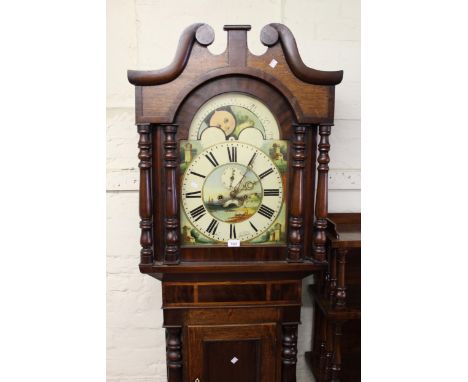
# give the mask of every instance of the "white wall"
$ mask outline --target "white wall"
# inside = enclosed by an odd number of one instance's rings
[[[304,62],[309,66],[323,70],[344,70],[344,80],[336,89],[335,125],[331,134],[330,191],[329,211],[342,212],[360,211],[360,4],[358,0],[228,0],[169,1],[165,0],[108,0],[107,5],[107,216],[107,370],[108,382],[161,382],[166,380],[164,331],[162,327],[161,294],[160,282],[140,274],[137,265],[139,260],[138,173],[137,144],[138,138],[134,124],[134,87],[127,82],[126,69],[159,69],[172,61],[180,34],[185,27],[195,22],[206,22],[215,29],[216,40],[209,49],[216,53],[223,52],[226,44],[226,34],[222,29],[223,24],[251,24],[252,28],[248,35],[249,49],[257,55],[265,50],[259,41],[260,28],[271,22],[285,23],[294,34]],[[312,309],[308,296],[304,293],[304,307],[299,336],[298,382],[312,380],[303,360],[303,352],[310,349],[310,340]]]

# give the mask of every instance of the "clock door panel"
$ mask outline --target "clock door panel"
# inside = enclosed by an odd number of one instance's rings
[[[188,361],[188,381],[194,381],[198,378],[200,382],[239,382],[277,382],[277,371],[274,366],[276,362],[276,324],[214,326],[188,326],[188,341],[186,345],[190,350]]]
[[[236,382],[240,381],[247,382],[260,382],[260,370],[258,361],[260,358],[260,346],[258,339],[246,339],[248,340],[225,341],[221,340],[209,341],[204,341],[204,381],[208,382],[213,381]]]

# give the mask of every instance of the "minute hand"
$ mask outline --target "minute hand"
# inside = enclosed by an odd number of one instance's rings
[[[254,153],[247,166],[247,168],[242,177],[236,185],[233,190],[235,194],[237,194],[239,190],[240,185],[245,177],[248,171],[249,171],[252,169],[253,163],[257,155],[257,153]]]

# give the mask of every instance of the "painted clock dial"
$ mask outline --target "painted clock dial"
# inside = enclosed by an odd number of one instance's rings
[[[253,128],[260,132],[263,140],[279,140],[279,129],[276,119],[266,105],[257,99],[244,93],[231,92],[219,95],[214,97],[209,100],[198,110],[193,119],[189,131],[189,140],[201,140],[206,133],[211,132],[216,136],[225,136],[226,139],[232,138],[241,140],[241,135],[250,132]],[[217,132],[211,131],[214,129],[220,130]]]
[[[226,242],[230,239],[238,239],[242,241],[248,241],[263,234],[269,229],[281,210],[283,202],[283,187],[282,176],[275,164],[263,151],[251,145],[241,142],[231,141],[212,146],[201,152],[189,165],[182,180],[182,203],[184,211],[189,221],[200,233],[218,242]]]
[[[279,126],[271,111],[259,100],[247,94],[234,92],[217,95],[207,101],[195,114],[190,125],[188,139],[179,141],[180,156],[181,246],[204,245],[226,245],[227,240],[236,239],[243,245],[286,245],[286,211],[288,142],[280,140]]]

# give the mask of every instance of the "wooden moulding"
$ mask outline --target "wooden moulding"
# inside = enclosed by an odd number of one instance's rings
[[[212,54],[207,48],[214,40],[214,31],[209,25],[197,23],[186,28],[180,39],[176,54],[172,63],[163,69],[146,71],[128,70],[128,80],[136,87],[136,118],[138,123],[174,123],[179,106],[194,89],[208,82],[229,76],[244,78],[258,79],[268,84],[284,94],[294,111],[298,123],[316,124],[333,121],[334,111],[334,86],[342,81],[343,71],[322,71],[307,67],[300,57],[294,37],[286,26],[276,23],[266,25],[261,32],[261,42],[269,48],[260,57],[251,53],[247,45],[247,34],[250,29],[250,25],[227,25],[223,28],[228,34],[226,51],[217,55]]]
[[[296,263],[286,263],[283,261],[265,261],[263,262],[206,262],[202,263],[198,262],[182,262],[177,266],[168,265],[157,263],[150,265],[140,265],[140,272],[149,274],[157,279],[165,281],[190,280],[190,281],[217,280],[225,280],[228,274],[231,280],[260,280],[276,278],[279,279],[283,278],[291,280],[296,279],[301,279],[314,272],[324,270],[326,263],[316,263],[312,262]]]
[[[300,280],[256,281],[242,281],[214,282],[190,282],[186,281],[178,282],[163,282],[163,307],[178,307],[209,306],[258,305],[301,304],[301,292],[302,284]]]
[[[172,81],[180,75],[184,69],[188,61],[193,45],[197,42],[203,46],[210,46],[214,40],[215,35],[212,27],[207,24],[199,23],[195,23],[186,28],[181,35],[175,56],[171,64],[161,70],[148,71],[128,70],[128,79],[131,84],[138,86],[150,86],[163,84]],[[263,27],[260,38],[263,45],[270,47],[280,41],[288,64],[295,75],[304,82],[319,85],[337,85],[342,81],[343,75],[343,71],[322,71],[307,67],[302,60],[299,53],[295,39],[291,31],[285,25],[278,23],[272,23]],[[232,52],[236,51],[247,46],[242,39],[237,37],[251,29],[251,25],[225,25],[224,30],[233,33],[228,33],[228,44]],[[232,64],[238,63],[238,57]]]

